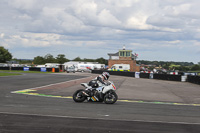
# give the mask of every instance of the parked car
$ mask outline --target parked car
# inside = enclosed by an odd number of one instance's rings
[[[66,70],[67,74],[68,73],[72,72],[75,73],[75,67],[71,66],[72,67],[68,67]]]
[[[91,73],[92,70],[90,69],[78,69],[79,72],[87,72]]]

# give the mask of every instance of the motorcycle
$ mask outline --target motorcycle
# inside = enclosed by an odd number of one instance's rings
[[[113,82],[109,81],[108,80],[108,84],[107,86],[105,85],[99,86],[96,82],[91,85],[89,85],[90,83],[89,84],[85,83],[81,83],[82,86],[86,88],[87,89],[80,89],[76,91],[73,95],[73,100],[76,102],[83,102],[87,99],[88,101],[99,102],[103,102],[107,104],[113,104],[117,101],[118,97],[115,91],[116,91],[116,88]]]

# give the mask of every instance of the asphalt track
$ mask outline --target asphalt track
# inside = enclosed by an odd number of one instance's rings
[[[79,82],[89,79],[97,75],[95,75],[77,73],[75,74],[25,74],[21,76],[4,77],[0,77],[0,133],[25,133],[46,132],[50,133],[56,132],[60,133],[69,132],[73,133],[78,132],[86,133],[91,132],[109,132],[118,133],[123,132],[144,133],[166,133],[170,132],[179,133],[200,133],[200,108],[199,104],[200,90],[200,86],[187,83],[171,82],[143,79],[131,79],[122,77],[114,76],[111,78],[118,89],[119,101],[113,105],[109,105],[102,103],[95,103],[91,102],[77,103],[73,102],[70,97],[76,89],[80,88]],[[17,92],[28,89],[35,90],[25,93],[17,93]],[[146,90],[141,89],[145,86],[150,89]],[[176,86],[174,89],[170,86]],[[190,91],[186,91],[189,87]]]

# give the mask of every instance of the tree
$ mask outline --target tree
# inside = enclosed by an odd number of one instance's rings
[[[180,71],[189,71],[191,69],[189,67],[185,66],[181,66],[177,69]]]
[[[45,64],[45,61],[43,57],[39,56],[33,58],[35,59],[33,60],[34,64]]]
[[[89,59],[85,58],[81,61],[88,62],[95,62],[95,59]]]
[[[181,66],[179,65],[171,64],[169,67],[170,70],[179,70],[177,69]]]
[[[54,55],[48,54],[44,56],[45,62],[46,63],[55,63],[56,61],[54,57],[52,56]]]
[[[192,72],[193,71],[200,70],[200,65],[196,65],[198,64],[194,65],[191,67]]]
[[[83,60],[79,57],[75,57],[77,58],[73,59],[73,61],[81,61]]]
[[[66,59],[64,54],[59,54],[58,56],[57,54],[56,61],[57,63],[62,64],[69,61],[70,60]]]
[[[172,64],[168,62],[162,66],[164,69],[169,69],[169,66]]]
[[[6,63],[6,61],[8,61],[12,59],[12,54],[6,49],[2,46],[0,46],[0,62],[2,63]]]
[[[102,57],[101,58],[97,58],[96,61],[97,62],[99,62],[101,64],[106,64],[107,65],[108,64],[108,60],[107,60]]]
[[[11,60],[14,61],[19,62],[19,64],[32,64],[33,60],[31,59],[19,59],[15,58]]]

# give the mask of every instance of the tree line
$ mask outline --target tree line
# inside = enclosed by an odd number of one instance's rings
[[[70,60],[66,58],[64,54],[62,54],[56,55],[58,56],[54,58],[53,55],[49,54],[45,55],[44,57],[40,56],[34,57],[33,62],[34,64],[38,64],[53,63],[57,63],[62,64],[66,62],[70,61]],[[87,58],[81,59],[80,57],[77,57],[71,61],[75,61],[90,62],[97,62],[101,64],[108,64],[108,60],[104,59],[103,57],[95,59],[85,59]]]
[[[141,60],[137,60],[138,65],[139,64],[149,65],[152,64],[150,65],[161,66],[168,65],[172,64],[184,66],[191,66],[195,64],[192,62],[181,62],[167,61],[153,61]]]
[[[192,63],[194,62],[182,62],[166,61],[151,61],[141,60],[137,60],[137,63],[144,66],[147,65],[145,66],[151,69],[152,69],[156,67],[163,68],[168,70],[172,70],[187,71],[195,71],[200,70],[200,62],[197,64]]]
[[[8,61],[15,61],[20,63],[21,64],[26,64],[41,65],[47,63],[57,63],[62,64],[66,62],[70,61],[70,60],[66,58],[64,54],[58,54],[55,58],[54,56],[50,54],[46,54],[45,56],[35,56],[33,60],[29,60],[12,58],[13,57],[11,53],[6,49],[2,46],[0,46],[0,63],[5,63]],[[194,62],[183,62],[165,61],[154,61],[140,60],[136,60],[137,64],[144,65],[146,65],[153,68],[158,67],[164,68],[168,70],[179,70],[181,71],[200,70],[200,62],[197,64],[192,63]],[[99,62],[100,64],[104,64],[108,65],[108,60],[103,58],[103,57],[95,59],[89,59],[85,58],[81,59],[80,57],[77,57],[71,61],[75,61],[92,62]]]

